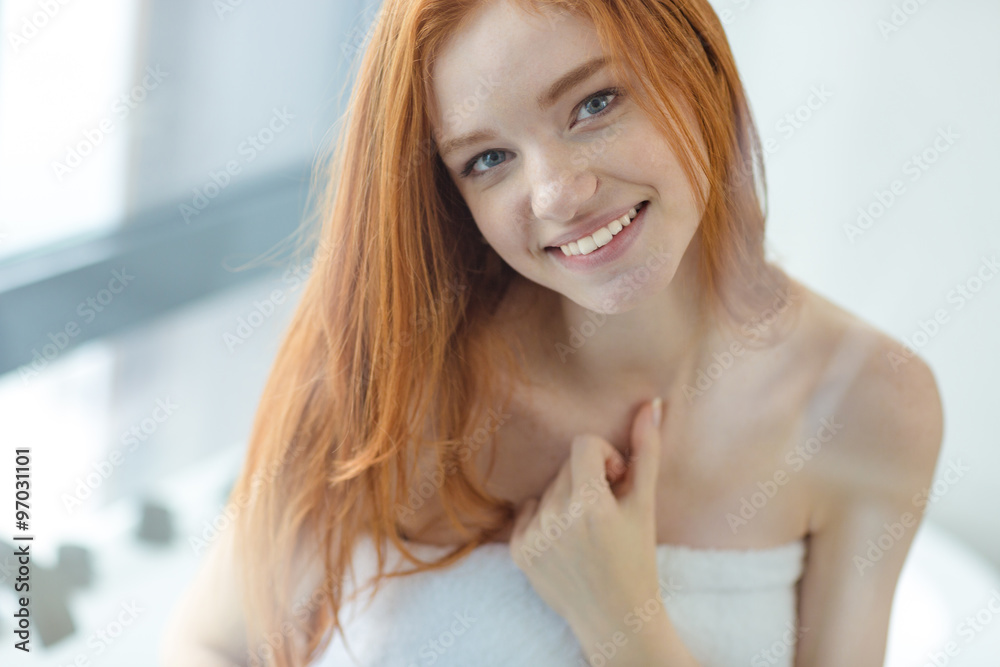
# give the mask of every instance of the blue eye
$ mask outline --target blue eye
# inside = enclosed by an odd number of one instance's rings
[[[479,160],[485,157],[493,155],[498,155],[504,151],[492,149],[475,157],[467,164],[461,175],[464,176],[468,176],[474,173],[473,168]]]
[[[589,103],[593,100],[613,96],[617,98],[624,94],[619,88],[611,88],[603,90],[588,97],[581,102],[577,108],[582,108],[592,114],[590,117],[595,117],[604,113],[612,106],[613,102],[606,102],[602,108],[596,111],[590,111],[585,103]],[[491,149],[472,158],[465,166],[463,170],[460,174],[461,177],[478,177],[488,172],[490,168],[480,171],[474,171],[473,168],[480,159],[488,156],[495,155],[504,154],[505,150]]]

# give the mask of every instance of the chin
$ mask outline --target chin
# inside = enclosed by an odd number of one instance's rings
[[[574,299],[581,306],[597,313],[610,315],[626,313],[640,307],[650,298],[661,292],[667,285],[651,284],[637,286],[633,283],[611,286],[607,289],[603,290],[601,294],[580,300]]]

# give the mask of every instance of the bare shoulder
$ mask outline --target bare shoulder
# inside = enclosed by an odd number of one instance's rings
[[[871,496],[910,498],[916,489],[930,480],[937,463],[943,432],[943,411],[936,379],[927,362],[899,341],[814,292],[802,287],[810,315],[806,329],[817,348],[823,350],[821,369],[808,404],[810,413],[828,416],[837,426],[836,435],[811,471],[817,495],[809,528],[815,530],[831,517],[846,496]]]
[[[811,291],[801,337],[817,351],[813,388],[806,403],[806,412],[824,416],[832,431],[802,474],[807,476],[809,515],[809,546],[803,575],[798,583],[798,615],[800,627],[810,628],[796,647],[795,665],[883,664],[894,594],[905,559],[922,520],[941,445],[943,418],[936,380],[928,364],[899,341]]]

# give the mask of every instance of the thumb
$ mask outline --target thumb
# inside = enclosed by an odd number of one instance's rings
[[[664,409],[661,397],[656,397],[639,412],[633,424],[631,435],[631,445],[629,467],[632,480],[630,497],[652,507],[654,504],[656,485],[658,478],[661,447],[661,431]]]

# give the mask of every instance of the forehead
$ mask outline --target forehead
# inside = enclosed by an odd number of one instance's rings
[[[603,54],[596,31],[588,19],[564,12],[547,11],[540,16],[529,15],[510,3],[502,0],[488,3],[447,40],[438,54],[430,71],[432,103],[430,114],[436,137],[443,139],[453,137],[458,133],[481,128],[488,124],[494,113],[538,111],[535,100],[554,81],[573,67]]]

